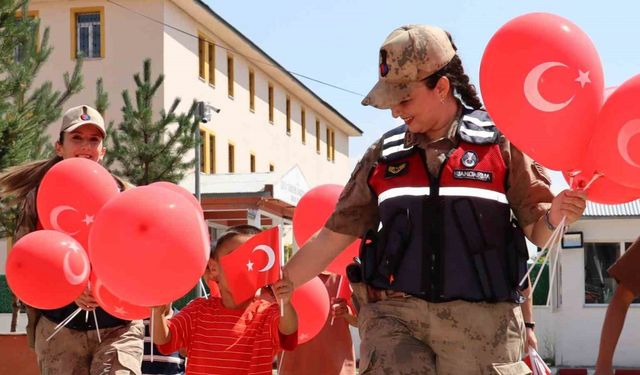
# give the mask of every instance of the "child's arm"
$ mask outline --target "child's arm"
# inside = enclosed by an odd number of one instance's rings
[[[171,340],[171,334],[167,322],[167,312],[171,307],[170,303],[169,305],[159,306],[152,308],[153,320],[153,340],[155,345],[163,345],[167,343]]]
[[[613,375],[612,361],[617,343],[624,324],[625,319],[629,306],[634,298],[634,294],[621,283],[617,288],[612,299],[609,304],[602,329],[600,343],[598,358],[596,364],[596,375]]]
[[[280,318],[278,327],[279,331],[282,335],[290,335],[296,332],[298,328],[298,319],[296,311],[291,303],[291,299],[293,291],[293,285],[285,270],[284,278],[274,283],[272,287],[277,303],[282,305],[283,310],[283,314]]]

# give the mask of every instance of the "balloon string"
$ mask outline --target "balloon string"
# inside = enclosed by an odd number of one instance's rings
[[[87,323],[89,318],[89,312],[90,314],[89,310],[85,310],[85,323]]]
[[[559,225],[550,236],[547,241],[542,248],[542,251],[538,254],[532,259],[532,265],[528,269],[526,273],[520,281],[518,285],[522,286],[529,276],[531,272],[540,258],[545,255],[550,246],[559,234],[561,229],[561,225]],[[563,221],[560,222],[563,224]]]
[[[93,311],[93,315],[96,328],[98,340],[100,344],[101,342],[101,337],[98,323],[97,319],[97,315],[94,309]]]
[[[549,306],[550,304],[551,297],[552,291],[559,260],[561,252],[560,249],[560,242],[556,241],[556,246],[554,246],[556,250],[555,252],[555,256],[553,260],[553,264],[554,265],[550,266],[551,272],[551,277],[549,283],[549,288],[546,302],[545,306]]]
[[[73,318],[79,314],[82,310],[81,308],[77,308],[77,309],[61,322],[54,328],[54,332],[46,339],[47,342],[52,338],[66,326]]]
[[[603,174],[598,172],[596,172],[593,176],[592,178],[582,190],[586,190],[599,178],[603,176]]]
[[[336,294],[336,299],[339,298],[342,285],[343,281],[343,277],[344,276],[340,275],[339,283],[338,284],[338,288]],[[335,318],[335,316],[333,313],[331,318],[330,325],[333,326]]]
[[[556,229],[552,235],[554,241],[550,241],[545,259],[542,264],[537,274],[533,285],[531,289],[531,293],[533,294],[540,280],[546,265],[549,264],[549,269],[551,269],[550,259],[553,255],[554,249],[556,249],[559,253],[559,244],[561,243],[562,235],[564,232],[564,226],[566,219],[565,215]],[[553,279],[553,273],[552,276]],[[551,289],[551,283],[550,286]]]
[[[206,299],[209,299],[209,297],[207,293],[206,289],[202,280],[203,279],[199,279],[199,284],[203,294]]]
[[[283,350],[280,357],[277,370],[277,374],[280,374],[284,358],[285,354],[285,351]]]

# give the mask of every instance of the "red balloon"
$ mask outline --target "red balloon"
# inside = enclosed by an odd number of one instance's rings
[[[201,205],[194,195],[184,188],[176,184],[164,181],[159,181],[161,182],[157,182],[147,185],[150,186],[155,186],[165,188],[171,190],[180,194],[189,200],[189,201],[202,215],[204,218],[204,214]]]
[[[140,306],[156,306],[171,302],[181,297],[194,287],[205,270],[209,255],[209,238],[204,229],[202,216],[187,199],[172,191],[161,187],[144,186],[127,190],[106,204],[100,211],[97,216],[89,237],[90,249],[89,255],[95,271],[100,277],[105,286],[117,297]]]
[[[631,188],[617,183],[604,176],[598,177],[591,182],[594,177],[593,170],[585,172],[584,170],[572,178],[568,172],[563,172],[563,176],[573,190],[584,189],[587,185],[589,186],[586,190],[589,201],[604,204],[620,204],[629,202],[640,198],[640,189],[636,188]]]
[[[149,318],[151,314],[151,307],[138,306],[125,301],[119,298],[109,291],[95,274],[96,273],[91,273],[90,280],[90,285],[93,297],[104,310],[111,315],[124,320],[136,320]]]
[[[480,77],[482,96],[488,111],[497,126],[513,144],[542,164],[551,169],[562,170],[576,169],[585,153],[594,129],[596,116],[602,104],[604,84],[602,66],[597,52],[588,36],[574,24],[559,16],[546,13],[532,13],[515,18],[504,25],[496,32],[487,45],[481,62]]]
[[[87,284],[91,267],[87,254],[79,242],[64,233],[50,230],[41,230],[27,234],[16,242],[9,254],[6,266],[6,275],[9,286],[18,298],[28,305],[41,309],[53,309],[62,307],[74,301],[84,290]]]
[[[293,230],[295,239],[298,245],[302,246],[310,237],[323,227],[335,209],[337,203],[344,186],[333,184],[327,184],[315,187],[303,195],[294,211],[293,220]],[[360,240],[356,240],[338,255],[327,268],[328,271],[342,275],[346,275],[346,266],[353,262],[353,258],[359,255]]]
[[[592,166],[598,171],[616,183],[638,189],[640,185],[640,108],[637,104],[640,93],[640,75],[636,75],[619,86],[610,96],[605,103],[597,118],[598,124],[589,147],[588,158],[593,160]]]
[[[318,334],[324,326],[328,318],[330,307],[330,301],[328,292],[324,284],[320,278],[316,277],[294,290],[292,297],[292,304],[295,309],[298,316],[298,343],[302,344],[310,340]]]
[[[68,158],[54,165],[44,176],[39,187],[37,195],[37,206],[38,216],[43,228],[55,230],[66,233],[80,242],[84,248],[87,248],[89,231],[97,213],[104,204],[119,193],[118,185],[112,175],[98,163],[88,159],[80,158]]]

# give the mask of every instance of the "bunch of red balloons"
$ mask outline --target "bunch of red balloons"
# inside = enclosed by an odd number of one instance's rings
[[[640,96],[640,76],[635,76],[618,87],[605,101],[603,69],[596,49],[588,36],[573,23],[559,16],[546,13],[531,13],[516,18],[503,25],[493,36],[485,49],[480,68],[480,85],[485,105],[496,125],[518,148],[548,168],[563,171],[574,188],[587,188],[589,200],[601,203],[621,203],[640,198],[640,107],[634,104]]]
[[[49,170],[42,180],[37,193],[37,210],[42,230],[35,231],[17,241],[9,255],[6,268],[7,280],[14,293],[27,304],[42,309],[54,309],[71,303],[89,286],[99,304],[112,315],[126,319],[137,319],[149,316],[151,306],[166,304],[183,296],[195,285],[205,269],[209,253],[209,235],[199,203],[188,191],[176,185],[164,182],[133,188],[120,192],[117,184],[109,172],[96,162],[80,158],[69,158],[58,163]]]
[[[303,195],[296,207],[293,217],[293,229],[295,240],[301,247],[317,232],[323,227],[335,208],[340,195],[343,190],[343,186],[332,184],[318,185]],[[299,343],[303,343],[311,339],[318,334],[327,321],[329,314],[331,300],[326,288],[320,279],[316,277],[294,291],[292,301],[299,317],[298,338]],[[343,283],[349,283],[346,279],[346,266],[353,262],[354,257],[357,257],[361,240],[356,240],[345,249],[327,266],[326,271],[340,275],[344,278]]]

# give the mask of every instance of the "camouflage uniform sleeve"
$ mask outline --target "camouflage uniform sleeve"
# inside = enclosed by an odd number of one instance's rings
[[[549,209],[554,196],[550,189],[551,181],[544,168],[528,156],[522,152],[503,137],[502,142],[503,156],[508,167],[508,178],[506,190],[506,195],[511,208],[521,227],[534,223]]]
[[[368,149],[353,171],[351,176],[340,197],[335,210],[326,223],[325,227],[335,232],[360,237],[362,237],[367,230],[375,228],[379,220],[377,201],[377,197],[368,185],[369,174],[379,159],[381,147],[381,139]]]

